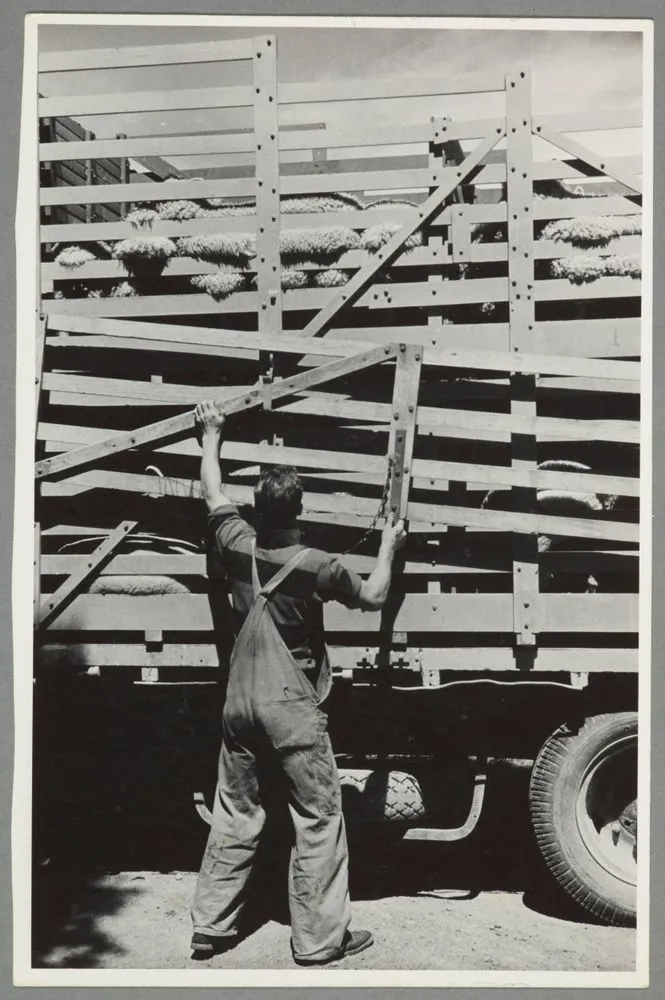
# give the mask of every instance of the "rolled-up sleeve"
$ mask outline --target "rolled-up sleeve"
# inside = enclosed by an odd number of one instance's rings
[[[345,566],[338,556],[330,556],[323,564],[317,573],[316,592],[317,597],[321,602],[336,601],[350,608],[357,606],[363,579],[356,573]]]
[[[245,538],[249,539],[255,535],[254,529],[241,517],[237,508],[230,504],[215,508],[208,516],[208,525],[209,543],[212,549],[222,556],[227,551],[238,548],[240,541]]]

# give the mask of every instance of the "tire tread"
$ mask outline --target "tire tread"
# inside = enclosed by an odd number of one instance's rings
[[[598,918],[613,925],[630,926],[635,923],[635,912],[628,907],[595,890],[585,883],[583,876],[573,868],[562,844],[554,813],[554,793],[563,765],[571,755],[602,729],[612,725],[616,736],[634,731],[636,716],[634,712],[608,713],[588,717],[578,730],[564,723],[547,739],[534,763],[529,786],[529,802],[532,825],[541,854],[548,868],[566,894],[583,908]]]

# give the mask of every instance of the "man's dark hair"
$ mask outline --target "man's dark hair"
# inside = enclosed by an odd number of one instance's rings
[[[282,466],[270,469],[263,473],[257,482],[254,493],[254,506],[257,514],[265,526],[278,528],[290,526],[302,513],[302,484],[295,468],[288,466]]]

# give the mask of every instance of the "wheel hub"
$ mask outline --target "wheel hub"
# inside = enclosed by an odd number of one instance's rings
[[[578,790],[576,805],[576,817],[579,833],[589,853],[608,873],[630,885],[636,885],[637,864],[636,738],[631,736],[618,740],[601,750],[588,765]]]

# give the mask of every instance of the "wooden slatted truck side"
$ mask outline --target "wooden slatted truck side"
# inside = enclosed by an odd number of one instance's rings
[[[204,397],[221,400],[231,417],[222,455],[229,495],[247,506],[260,467],[293,463],[307,482],[302,523],[310,543],[344,553],[348,566],[367,574],[389,509],[408,520],[409,539],[388,605],[380,614],[326,607],[326,627],[337,680],[330,704],[331,727],[351,822],[389,823],[408,840],[451,841],[467,837],[480,822],[491,761],[517,758],[530,766],[530,809],[535,837],[548,867],[570,896],[603,920],[630,924],[636,913],[641,172],[640,156],[601,156],[575,137],[584,131],[641,128],[640,116],[609,111],[539,116],[531,104],[529,70],[512,68],[473,82],[474,92],[502,94],[503,112],[495,118],[454,121],[445,115],[447,96],[461,92],[452,79],[279,85],[276,38],[268,36],[244,41],[42,55],[40,114],[41,300],[37,324],[36,518],[37,526],[36,662],[38,683],[74,663],[79,672],[151,685],[220,683],[231,638],[225,587],[205,558],[193,406]],[[211,62],[222,71],[231,60],[245,67],[245,84],[198,89],[84,95],[77,86],[49,97],[49,81],[61,72]],[[157,135],[129,123],[140,113],[180,114],[208,108],[210,130]],[[356,101],[414,102],[390,128],[355,125]],[[81,134],[77,121],[93,113],[109,124]],[[421,103],[434,97],[442,114],[425,116]],[[117,175],[90,168],[100,161],[120,164]]]

